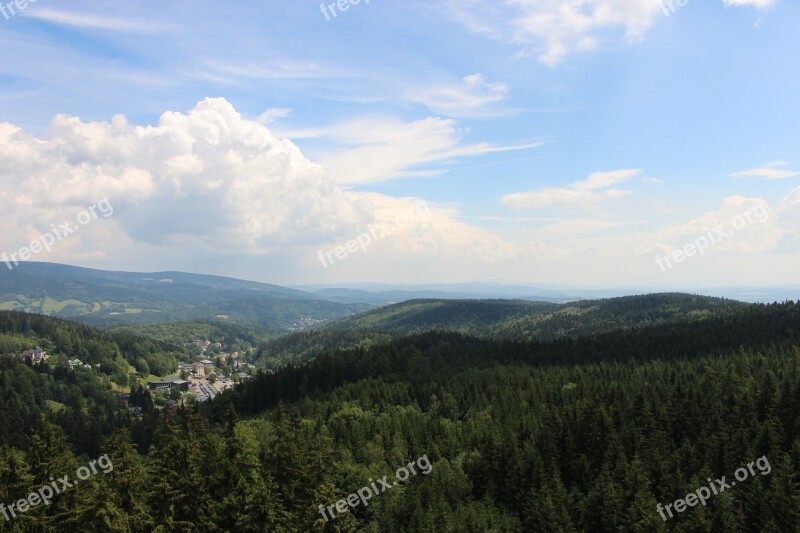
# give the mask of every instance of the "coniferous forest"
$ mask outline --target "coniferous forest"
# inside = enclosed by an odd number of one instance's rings
[[[712,307],[702,318],[679,317],[605,331],[595,323],[586,332],[533,340],[496,339],[450,331],[419,332],[323,354],[304,363],[264,372],[207,403],[155,409],[149,390],[133,383],[128,403],[142,409],[137,417],[121,406],[113,363],[168,354],[170,346],[35,315],[4,313],[0,318],[3,354],[0,364],[0,503],[8,505],[106,455],[114,470],[99,472],[43,504],[0,520],[0,531],[175,532],[238,531],[400,531],[783,532],[800,531],[800,303]],[[320,513],[370,484],[425,455],[433,468],[340,513]],[[50,343],[54,352],[82,354],[104,370],[92,372],[57,365],[24,363],[12,354],[32,340]],[[728,485],[749,462],[752,471],[745,479],[680,512],[673,503],[726,475]],[[673,504],[666,521],[657,508]],[[634,298],[626,302],[634,309],[643,302]]]
[[[0,0],[0,533],[800,533],[800,67],[800,0],[244,0],[106,1]]]

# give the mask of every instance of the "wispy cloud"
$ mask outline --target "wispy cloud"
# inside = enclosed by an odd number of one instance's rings
[[[499,145],[485,142],[469,144],[462,143],[467,131],[458,128],[454,119],[428,118],[410,122],[389,118],[375,118],[350,121],[329,127],[322,135],[340,146],[319,159],[335,182],[342,184],[363,184],[380,182],[408,176],[423,177],[445,173],[449,170],[446,165],[461,158],[472,157],[495,153],[526,150],[541,146],[548,141],[541,140],[505,145]],[[435,168],[419,168],[423,165],[429,165]]]
[[[493,39],[518,45],[519,56],[535,56],[540,63],[549,66],[560,65],[570,54],[597,49],[609,35],[616,31],[629,42],[641,39],[659,18],[664,16],[663,0],[501,0],[494,2],[486,2],[482,0],[445,0],[450,13],[469,31],[486,35]],[[722,0],[726,6],[748,6],[764,9],[776,4],[776,0]]]
[[[256,120],[262,124],[269,124],[275,122],[275,121],[288,116],[291,114],[291,109],[285,108],[271,108],[266,111],[258,116]]]
[[[462,118],[488,116],[494,116],[504,113],[490,107],[506,99],[510,91],[508,85],[498,82],[488,82],[481,73],[476,73],[463,78],[459,84],[441,85],[422,88],[416,88],[407,95],[408,99],[426,106],[433,111],[443,115]]]
[[[723,3],[727,6],[746,6],[753,7],[761,9],[765,9],[773,6],[777,4],[777,0],[723,0]]]
[[[514,209],[523,209],[561,207],[592,206],[608,200],[618,199],[633,194],[633,192],[609,187],[627,181],[641,174],[639,169],[623,169],[609,172],[597,172],[592,174],[585,180],[576,182],[562,188],[545,188],[535,191],[514,193],[503,196],[501,200],[504,204]]]
[[[330,68],[314,62],[285,59],[283,60],[272,60],[242,64],[227,63],[214,60],[206,61],[212,72],[198,71],[199,75],[211,80],[216,80],[230,83],[238,79],[278,80],[285,79],[312,79],[346,75],[344,71]]]
[[[37,9],[24,12],[24,16],[62,25],[91,29],[95,29],[119,32],[143,32],[147,33],[175,29],[175,26],[156,23],[151,20],[138,20],[127,18],[118,18],[88,13],[79,13],[48,9]]]
[[[788,163],[784,161],[775,161],[756,168],[740,171],[729,175],[729,177],[740,178],[754,177],[766,180],[779,180],[791,178],[800,175],[800,171],[791,170],[782,168],[788,166]]]

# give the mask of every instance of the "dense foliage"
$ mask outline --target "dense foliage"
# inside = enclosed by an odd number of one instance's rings
[[[428,331],[450,331],[485,339],[500,340],[546,340],[661,324],[679,320],[696,321],[743,309],[747,304],[726,299],[667,293],[602,300],[587,300],[561,304],[515,300],[417,300],[400,303],[327,323],[317,328],[266,342],[258,353],[268,368],[288,363],[302,363],[321,353],[364,345],[364,341],[372,342]]]
[[[112,373],[107,367],[115,365],[116,378],[127,383],[127,365],[121,365],[121,361],[125,360],[139,372],[161,375],[174,371],[177,359],[184,351],[177,346],[122,332],[104,332],[65,320],[27,313],[0,311],[0,354],[16,353],[22,348],[32,348],[39,345],[53,355],[80,359],[83,363],[100,366],[101,372]]]
[[[141,325],[116,326],[109,330],[118,333],[126,333],[134,336],[143,337],[169,344],[182,346],[196,339],[201,339],[222,343],[228,351],[245,351],[260,345],[271,334],[267,331],[259,327],[234,324],[219,320],[213,321],[197,321],[175,322]]]
[[[154,413],[146,392],[139,391],[130,399],[146,407],[147,414],[129,427],[101,427],[98,449],[75,443],[77,436],[59,428],[56,416],[36,419],[21,442],[0,447],[0,502],[12,502],[53,476],[63,476],[101,452],[113,458],[114,470],[62,495],[52,506],[34,509],[15,522],[0,522],[0,531],[153,531],[476,531],[779,532],[800,530],[800,303],[715,308],[702,319],[680,318],[608,332],[532,341],[479,339],[452,332],[427,333],[320,356],[304,364],[262,375],[194,411]],[[326,523],[317,507],[330,505],[424,454],[433,462],[433,469]],[[655,506],[670,503],[717,479],[763,456],[770,462],[769,474],[759,474],[665,522]],[[37,372],[9,365],[2,374]]]

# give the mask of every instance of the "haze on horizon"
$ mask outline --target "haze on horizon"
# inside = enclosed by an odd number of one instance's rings
[[[316,4],[281,1],[222,4],[203,1],[117,3],[77,0],[66,5],[42,0],[0,22],[0,201],[3,207],[0,253],[18,254],[69,220],[78,229],[29,259],[110,270],[199,272],[287,285],[383,282],[398,284],[484,282],[543,285],[676,288],[797,285],[800,260],[800,76],[793,53],[800,48],[800,5],[783,0],[713,0],[666,10],[660,0],[574,2],[566,9],[556,0],[487,3],[465,0],[360,3],[330,18]],[[103,201],[114,208],[112,215],[98,209]]]

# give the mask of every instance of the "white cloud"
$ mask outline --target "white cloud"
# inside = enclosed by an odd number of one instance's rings
[[[788,170],[780,167],[785,167],[789,164],[784,161],[775,161],[777,162],[768,163],[760,167],[741,171],[729,175],[729,177],[741,178],[750,177],[760,178],[764,180],[777,180],[786,179],[800,175],[800,171]]]
[[[82,28],[106,30],[120,32],[133,32],[150,33],[174,29],[174,26],[161,24],[152,20],[135,20],[127,18],[116,18],[100,15],[85,13],[78,13],[42,8],[22,12],[25,16],[57,24]]]
[[[593,218],[576,218],[559,220],[543,226],[536,231],[536,235],[542,238],[554,240],[560,240],[578,235],[584,236],[594,234],[629,225],[632,222],[622,222],[618,221]]]
[[[776,5],[777,0],[723,0],[723,3],[727,6],[745,6],[754,7],[760,9],[765,9]]]
[[[409,100],[423,104],[435,112],[443,115],[455,117],[475,117],[497,115],[497,111],[493,111],[485,109],[506,99],[510,90],[506,84],[497,82],[487,82],[482,74],[478,73],[464,77],[461,84],[442,85],[430,87],[417,87],[406,96]]]
[[[186,73],[187,77],[200,79],[224,85],[240,85],[249,80],[265,80],[269,81],[280,80],[315,79],[345,75],[344,71],[330,68],[315,62],[284,59],[266,59],[262,61],[241,64],[210,60],[205,62],[206,67],[195,71]]]
[[[409,176],[429,176],[443,173],[448,170],[440,165],[463,157],[473,157],[487,154],[528,149],[541,146],[545,141],[536,141],[514,145],[495,145],[488,143],[465,144],[461,142],[467,131],[457,127],[457,123],[453,119],[428,118],[411,122],[406,122],[390,118],[374,118],[355,120],[338,124],[316,133],[331,140],[336,144],[336,148],[321,156],[320,161],[334,181],[341,184],[368,184]],[[435,168],[420,168],[420,165],[435,165]]]
[[[391,238],[378,242],[377,247],[383,246],[389,250],[389,254],[398,258],[410,258],[422,256],[448,258],[480,257],[484,261],[495,261],[526,256],[527,251],[523,248],[507,242],[501,238],[483,229],[471,226],[458,220],[459,214],[455,208],[428,204],[429,216],[420,216],[406,224],[400,225],[394,223],[397,216],[413,212],[420,199],[410,198],[397,198],[371,193],[368,196],[375,209],[375,225],[388,224],[392,232]]]
[[[800,187],[796,187],[780,202],[776,210],[780,224],[783,229],[784,240],[782,242],[782,251],[796,251],[800,250]]]
[[[263,253],[276,246],[323,239],[357,230],[372,219],[372,208],[365,196],[340,190],[326,176],[321,167],[305,158],[297,147],[288,140],[278,138],[263,125],[243,119],[225,99],[206,99],[186,114],[175,112],[164,113],[156,126],[130,126],[122,115],[109,122],[84,122],[75,117],[57,116],[53,121],[50,139],[38,139],[9,124],[0,124],[0,188],[5,205],[15,211],[18,219],[37,226],[70,209],[83,208],[107,196],[116,210],[115,218],[122,231],[136,240],[157,244],[186,243],[207,248],[235,250],[245,253]]]
[[[515,209],[525,209],[559,207],[583,207],[595,205],[604,201],[622,198],[631,195],[631,191],[609,188],[614,185],[630,180],[642,172],[637,169],[624,169],[608,172],[597,172],[590,175],[586,180],[575,182],[567,187],[559,188],[544,188],[537,191],[512,193],[502,197],[501,201],[508,206]]]
[[[77,212],[107,197],[115,212],[112,217],[92,224],[37,259],[65,262],[100,262],[113,268],[129,268],[144,256],[162,264],[233,261],[256,256],[268,262],[285,255],[299,269],[319,268],[315,250],[343,243],[411,208],[419,199],[344,191],[329,179],[323,167],[307,159],[293,143],[274,134],[264,124],[244,119],[224,98],[203,100],[187,113],[165,112],[154,126],[135,126],[120,115],[109,121],[85,122],[76,117],[57,116],[53,121],[49,138],[38,138],[11,124],[0,122],[0,198],[7,223],[0,238],[0,250],[11,252],[34,240],[53,225],[72,220]],[[401,228],[361,257],[354,257],[340,272],[376,272],[380,265],[415,260],[420,268],[443,260],[451,270],[467,257],[479,257],[481,263],[538,257],[548,251],[542,243],[515,245],[488,231],[462,222],[456,209],[430,204],[431,216]],[[485,152],[491,148],[460,147],[444,135],[438,152]],[[355,142],[365,142],[376,130],[353,128]],[[314,254],[297,255],[313,248]],[[356,159],[354,169],[364,166]]]
[[[732,196],[725,199],[719,209],[711,211],[678,226],[667,228],[658,233],[656,246],[668,250],[680,249],[698,237],[712,235],[721,241],[713,246],[715,251],[732,252],[751,254],[771,251],[775,249],[785,232],[776,215],[764,199],[739,196]],[[716,230],[722,230],[727,237],[720,236]]]
[[[291,114],[291,109],[285,108],[269,108],[269,109],[257,117],[257,121],[263,124],[269,124],[286,117]]]
[[[642,38],[659,17],[665,17],[664,0],[499,0],[495,2],[487,2],[480,0],[447,0],[446,4],[451,14],[471,32],[485,34],[496,40],[511,43],[520,47],[519,54],[536,56],[540,63],[550,66],[558,65],[574,52],[593,50],[611,34],[621,34],[629,41]],[[724,0],[725,5],[767,8],[774,4],[774,0]]]

